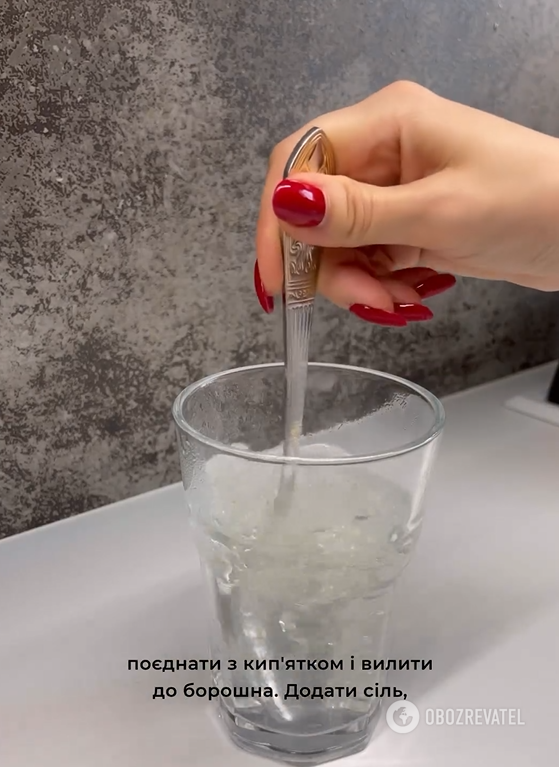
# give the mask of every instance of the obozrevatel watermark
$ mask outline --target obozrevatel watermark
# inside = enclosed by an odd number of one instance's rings
[[[526,723],[522,719],[520,709],[475,708],[427,708],[423,720],[427,726],[522,726]],[[408,700],[393,702],[386,712],[386,720],[389,727],[395,732],[406,735],[416,729],[422,718],[418,708]]]

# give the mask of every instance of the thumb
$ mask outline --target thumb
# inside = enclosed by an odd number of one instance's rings
[[[355,248],[373,243],[387,245],[407,245],[425,248],[435,248],[436,223],[435,214],[444,195],[444,173],[438,173],[408,184],[390,187],[380,187],[356,181],[347,177],[304,172],[285,179],[276,186],[272,202],[275,215],[282,223],[282,229],[295,239],[313,245],[335,248]]]

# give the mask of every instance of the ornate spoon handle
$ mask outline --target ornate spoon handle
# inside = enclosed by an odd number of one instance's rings
[[[306,386],[309,346],[321,248],[301,243],[282,233],[282,245],[284,268],[284,294],[283,319],[286,378],[285,454],[296,455],[301,434]],[[335,162],[333,148],[325,133],[319,128],[314,127],[305,134],[293,151],[284,169],[284,178],[295,172],[306,172],[335,173]]]

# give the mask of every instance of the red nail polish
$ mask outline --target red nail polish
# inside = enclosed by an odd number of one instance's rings
[[[263,311],[269,314],[273,312],[274,308],[274,302],[273,297],[268,295],[262,282],[257,261],[256,260],[254,268],[254,287],[258,300]]]
[[[320,224],[324,218],[326,207],[324,195],[321,190],[312,185],[289,179],[285,179],[276,186],[273,197],[272,203],[275,214],[281,220],[298,227],[314,227]]]
[[[450,274],[436,274],[415,286],[415,289],[422,298],[428,298],[439,294],[453,287],[456,283],[456,278]]]
[[[365,321],[381,325],[388,326],[403,327],[407,325],[406,318],[402,315],[377,309],[366,305],[358,304],[354,304],[349,307],[349,311]]]
[[[416,321],[425,321],[433,318],[433,312],[427,307],[421,304],[407,303],[405,304],[401,303],[399,304],[395,304],[395,311],[407,320]]]

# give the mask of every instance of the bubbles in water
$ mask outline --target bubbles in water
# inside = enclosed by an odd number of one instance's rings
[[[217,598],[217,613],[222,635],[217,642],[217,655],[238,661],[237,670],[221,673],[220,682],[227,685],[267,685],[285,691],[288,684],[314,686],[343,685],[364,687],[379,680],[380,672],[348,671],[350,656],[354,655],[359,668],[360,659],[382,658],[392,584],[409,560],[418,529],[408,529],[412,510],[410,497],[401,487],[376,473],[374,464],[299,467],[289,513],[270,522],[282,466],[252,462],[229,456],[216,456],[206,466],[205,491],[198,498],[192,492],[191,505],[195,509],[194,520],[202,539],[207,572]],[[251,707],[252,715],[274,727],[289,720],[291,730],[299,721],[302,729],[308,727],[311,714],[324,722],[324,705],[333,727],[338,714],[342,723],[370,711],[374,701],[362,697],[354,699],[282,702],[279,707],[276,698],[256,698],[242,704]],[[283,659],[346,659],[345,670],[296,671],[244,668],[244,659]],[[326,444],[318,448],[324,456],[345,455]],[[230,700],[227,705],[236,706],[238,702]]]

